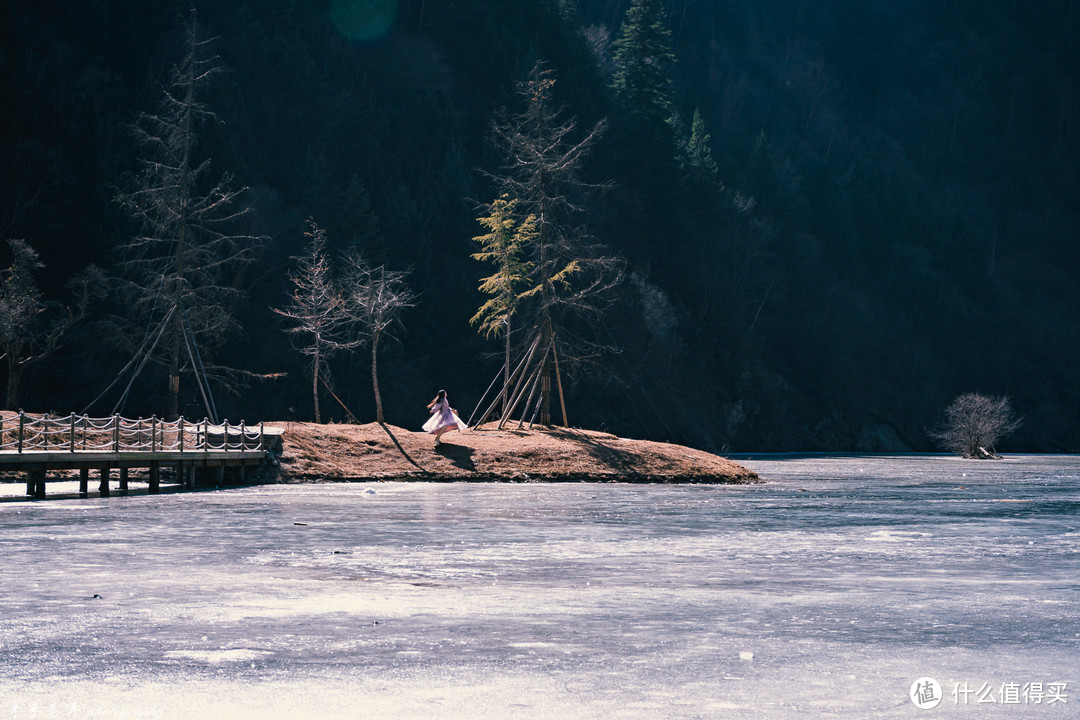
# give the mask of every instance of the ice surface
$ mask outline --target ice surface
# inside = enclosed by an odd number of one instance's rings
[[[201,493],[0,503],[0,720],[31,718],[739,718],[1080,717],[1080,457],[1015,455],[997,463],[933,456],[763,457],[741,460],[769,482],[759,486],[544,485],[387,483],[256,487]],[[945,697],[932,712],[917,709],[907,695],[915,678],[937,678]],[[1033,703],[1032,683],[1063,683],[1065,699]],[[1003,685],[1026,685],[1024,702],[1004,704]]]

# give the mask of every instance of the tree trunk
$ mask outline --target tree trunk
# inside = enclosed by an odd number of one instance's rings
[[[501,415],[505,416],[509,400],[508,396],[510,383],[511,341],[511,321],[509,315],[505,322],[505,353],[504,376],[504,383],[502,391],[502,410]],[[482,423],[485,418],[481,418]]]
[[[372,339],[372,374],[373,388],[376,405],[376,418],[378,423],[384,423],[384,418],[383,409],[379,387],[377,369],[377,349],[380,333],[374,332]]]
[[[551,402],[551,370],[547,350],[550,343],[552,333],[549,312],[549,305],[551,294],[551,288],[549,279],[545,276],[542,280],[541,295],[542,321],[540,347],[544,348],[541,372],[541,380],[540,389],[541,393],[540,424],[546,426],[551,426],[550,406]],[[547,249],[546,238],[543,230],[539,238],[540,246],[540,267],[547,270]],[[541,212],[541,223],[545,219],[545,214],[542,205]]]
[[[19,363],[9,356],[8,361],[8,372],[7,385],[6,408],[9,410],[18,410],[19,396],[21,390],[21,381],[22,369]]]
[[[180,345],[182,327],[179,323],[181,315],[178,308],[175,315],[170,362],[170,367],[168,381],[168,393],[166,409],[166,420],[175,421],[179,415],[179,405],[178,401],[179,389]]]
[[[318,344],[318,339],[316,339],[316,350],[313,361],[313,383],[312,387],[313,397],[314,416],[316,424],[321,424],[320,406],[318,396],[318,384],[320,373],[320,357],[317,346]]]

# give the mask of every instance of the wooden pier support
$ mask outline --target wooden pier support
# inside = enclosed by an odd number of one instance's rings
[[[148,492],[151,494],[157,494],[160,490],[160,467],[158,463],[154,463],[150,465],[149,474],[149,485]]]
[[[85,498],[88,496],[89,468],[82,468],[80,471],[80,480],[79,493],[80,497]]]
[[[121,467],[119,470],[119,490],[125,494],[128,492],[128,467]]]
[[[46,482],[46,473],[45,469],[32,469],[27,472],[27,486],[26,495],[43,500],[46,496],[45,484]]]
[[[215,475],[216,483],[216,488],[221,488],[224,482],[225,466],[222,464],[217,466]]]
[[[100,478],[99,491],[101,497],[109,497],[110,493],[109,486],[109,481],[110,469],[106,467],[100,468]]]

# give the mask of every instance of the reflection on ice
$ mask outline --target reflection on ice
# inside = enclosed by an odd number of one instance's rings
[[[1080,460],[1069,457],[1015,457],[994,463],[918,456],[898,458],[762,458],[744,461],[769,482],[763,486],[497,485],[393,483],[259,487],[192,494],[0,504],[4,581],[0,604],[0,720],[53,705],[89,715],[135,717],[367,718],[394,717],[486,718],[913,717],[908,691],[915,678],[935,677],[947,693],[959,684],[1066,682],[1075,695],[1080,637]],[[997,703],[974,708],[981,717],[1070,717],[1079,697],[1036,708]],[[934,712],[966,714],[949,696]]]

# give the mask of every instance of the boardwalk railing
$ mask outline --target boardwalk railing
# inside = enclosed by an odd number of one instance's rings
[[[0,452],[9,453],[48,452],[101,452],[120,453],[143,452],[187,452],[258,451],[266,449],[263,423],[249,428],[242,422],[238,425],[229,424],[227,420],[217,424],[205,420],[193,422],[181,418],[175,421],[165,421],[155,417],[130,419],[117,415],[101,418],[93,418],[83,415],[56,416],[21,412],[16,416],[0,417]]]

